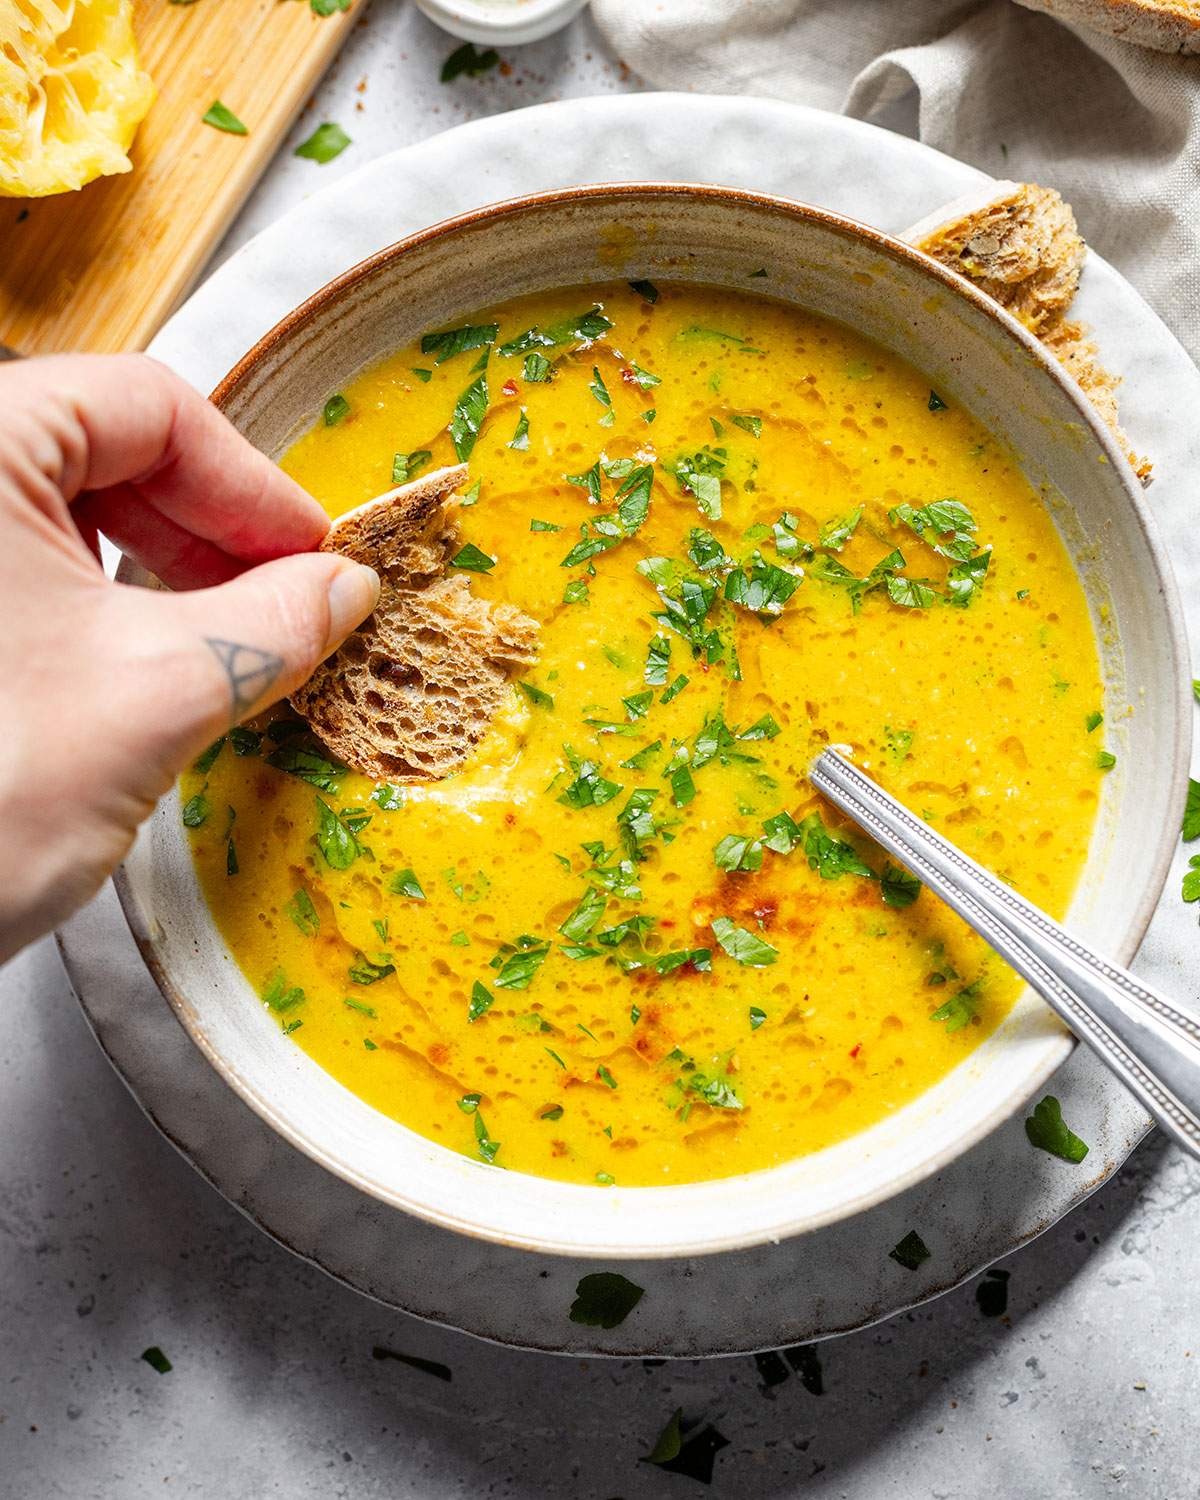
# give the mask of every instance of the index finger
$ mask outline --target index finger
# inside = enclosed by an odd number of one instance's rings
[[[328,528],[328,517],[314,499],[241,436],[224,415],[166,367],[142,355],[44,357],[0,370],[0,387],[7,387],[12,373],[16,406],[26,407],[25,419],[15,425],[15,437],[37,426],[61,455],[60,485],[68,501],[87,491],[131,490],[170,521],[232,557],[251,563],[316,548]]]

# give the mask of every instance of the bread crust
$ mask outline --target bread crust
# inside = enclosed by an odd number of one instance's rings
[[[1069,24],[1078,24],[1151,50],[1189,54],[1200,52],[1200,4],[1195,0],[1017,0],[1027,8],[1044,13]]]
[[[444,468],[371,500],[335,520],[320,550],[338,552],[376,569],[382,582],[379,604],[365,623],[292,695],[291,702],[336,757],[377,780],[422,781],[441,779],[459,769],[486,733],[507,692],[511,675],[535,659],[539,625],[513,606],[476,598],[466,575],[446,573],[460,540],[455,490],[468,478],[466,465]]]
[[[1149,460],[1135,453],[1119,424],[1116,392],[1121,380],[1104,368],[1087,326],[1067,319],[1086,256],[1086,245],[1078,231],[1072,211],[1058,193],[1037,184],[1003,181],[980,188],[911,226],[902,237],[941,264],[965,276],[1036,335],[1074,377],[1111,430],[1138,477],[1145,482],[1152,472]]]

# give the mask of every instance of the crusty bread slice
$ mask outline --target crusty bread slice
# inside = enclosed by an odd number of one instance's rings
[[[964,275],[1018,319],[1050,349],[1082,387],[1113,434],[1140,479],[1149,479],[1151,462],[1135,453],[1119,424],[1116,395],[1120,380],[1101,365],[1097,348],[1085,326],[1065,318],[1076,291],[1087,250],[1071,210],[1058,193],[1035,184],[1002,181],[988,185],[952,203],[910,227],[902,237],[940,263]]]
[[[486,732],[503,699],[512,670],[530,664],[536,655],[538,624],[513,606],[477,599],[465,574],[446,575],[447,564],[460,543],[454,492],[468,476],[465,464],[439,470],[355,508],[336,520],[321,546],[377,569],[382,585],[378,608],[290,699],[337,758],[378,780],[438,780],[459,769]]]
[[[931,256],[968,277],[1036,334],[1048,320],[1064,314],[1075,294],[1087,250],[1070,209],[1058,193],[1038,185],[1001,181],[957,200],[908,229],[903,237]]]
[[[1074,23],[1153,50],[1194,54],[1200,51],[1200,0],[1018,0],[1027,8],[1043,12],[1063,22]]]

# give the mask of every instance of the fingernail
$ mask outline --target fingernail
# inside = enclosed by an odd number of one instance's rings
[[[348,563],[335,574],[329,585],[327,597],[330,617],[326,654],[333,651],[357,625],[369,615],[378,601],[380,590],[380,580],[376,572],[368,566]]]

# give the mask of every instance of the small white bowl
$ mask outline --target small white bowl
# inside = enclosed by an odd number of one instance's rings
[[[1118,766],[1104,779],[1098,829],[1067,921],[1075,932],[1121,963],[1132,959],[1162,890],[1178,835],[1186,789],[1192,709],[1185,634],[1169,563],[1133,472],[1079,387],[1030,334],[973,286],[901,242],[828,211],[735,189],[675,184],[624,184],[567,189],[489,206],[414,235],[343,274],[278,323],[220,384],[213,399],[261,451],[277,456],[319,413],[328,391],[425,331],[509,298],[552,287],[648,277],[762,292],[755,268],[771,267],[770,294],[840,320],[916,364],[939,392],[964,405],[1020,455],[1027,477],[1043,494],[1084,585],[1102,652]],[[230,1086],[289,1142],[368,1194],[445,1228],[512,1246],[594,1259],[687,1257],[777,1241],[861,1213],[942,1169],[1024,1105],[1068,1055],[1073,1042],[1042,1003],[1027,992],[993,1035],[934,1087],[865,1131],[820,1152],[751,1174],[675,1187],[597,1188],[498,1170],[450,1151],[386,1117],[350,1092],[284,1036],[229,954],[203,901],[174,791],[146,823],[116,879],[117,891],[149,969],[190,1035]]]
[[[481,45],[515,45],[537,41],[564,27],[582,10],[588,0],[416,0],[417,7],[431,20],[453,36]]]

